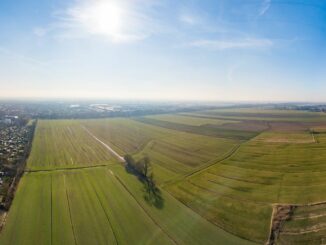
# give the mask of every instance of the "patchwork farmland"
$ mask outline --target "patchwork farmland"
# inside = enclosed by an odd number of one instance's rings
[[[0,244],[266,244],[296,244],[303,240],[307,244],[323,244],[324,232],[326,173],[326,115],[319,113],[254,109],[221,109],[209,111],[129,118],[82,120],[42,120],[38,121],[31,152],[24,175],[20,183],[0,238]],[[137,160],[146,156],[150,159],[160,201],[158,205],[148,202],[147,192],[143,182],[133,173],[129,172],[112,151],[121,156],[130,154]],[[284,213],[275,211],[277,207],[294,207]]]

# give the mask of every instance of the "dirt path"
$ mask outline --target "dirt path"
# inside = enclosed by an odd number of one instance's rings
[[[81,126],[85,131],[97,141],[100,143],[107,149],[121,162],[125,162],[124,158],[121,156],[108,145],[99,139],[91,132],[85,127],[83,126]]]

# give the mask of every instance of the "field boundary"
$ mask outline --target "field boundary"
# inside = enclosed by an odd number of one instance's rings
[[[77,242],[75,233],[75,229],[73,224],[71,210],[69,198],[68,190],[66,186],[66,177],[64,174],[64,184],[66,195],[67,201],[69,212],[70,222],[72,229],[72,231],[74,239],[75,245],[77,245]]]
[[[51,196],[51,245],[53,244],[53,179],[52,181],[53,177],[51,173],[51,194],[50,192]]]
[[[107,167],[111,165],[113,165],[113,163],[111,164],[105,164],[89,166],[70,167],[63,168],[47,169],[30,170],[26,170],[23,172],[27,173],[31,173],[46,172],[64,171],[67,171],[72,170],[70,171],[76,170],[80,170],[87,169]]]
[[[97,191],[92,182],[92,181],[91,179],[90,183],[92,187],[92,189],[93,189],[100,204],[103,211],[104,212],[110,227],[111,227],[112,232],[114,236],[114,238],[116,242],[116,244],[119,244],[118,240],[117,235],[114,229],[110,218],[108,213],[106,211],[101,200]]]
[[[118,180],[118,181],[123,187],[133,198],[139,206],[147,215],[158,228],[175,244],[178,244],[176,240],[167,233],[154,219],[148,212],[135,197],[134,195],[123,182],[120,178],[120,177],[115,174],[112,170],[109,170],[109,173]]]
[[[271,217],[270,225],[270,229],[268,239],[266,243],[266,245],[272,245],[276,244],[278,238],[282,228],[283,224],[290,219],[291,219],[293,212],[296,208],[303,207],[307,207],[319,205],[325,205],[326,201],[319,201],[321,202],[317,202],[305,204],[297,204],[279,203],[275,203],[271,204],[273,211]],[[283,208],[283,214],[281,213],[282,217],[275,217],[280,213],[279,210]],[[300,232],[300,233],[293,232],[292,235],[300,234],[304,234],[304,232]],[[284,208],[289,209],[285,211],[284,213]],[[310,231],[313,232],[315,231]]]
[[[163,187],[174,184],[181,181],[203,172],[211,167],[224,161],[232,157],[244,143],[249,142],[247,141],[243,142],[242,142],[236,145],[228,152],[221,158],[211,163],[208,160],[208,164],[204,166],[189,173],[179,177],[177,177],[177,179],[172,180],[162,184],[161,187]]]
[[[192,208],[182,201],[181,201],[173,196],[174,195],[167,190],[164,191],[168,194],[169,194],[169,196],[173,198],[179,202],[187,208],[193,212],[194,212],[202,218],[211,224],[224,231],[227,233],[231,234],[244,240],[257,244],[259,244],[259,242],[253,240],[249,240],[249,239],[229,230],[224,229],[224,228],[219,225],[216,224],[205,217],[201,215],[192,209]]]

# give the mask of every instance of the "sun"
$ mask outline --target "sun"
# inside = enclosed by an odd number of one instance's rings
[[[111,34],[113,35],[118,34],[121,30],[122,26],[123,12],[120,6],[116,3],[112,1],[100,1],[99,3],[94,6],[90,13],[91,15],[93,28],[97,30],[98,32]]]
[[[68,10],[68,18],[73,25],[81,30],[81,33],[104,36],[112,42],[119,43],[128,43],[140,40],[142,40],[148,36],[146,29],[148,28],[149,19],[136,4],[140,2],[136,0],[85,0]]]
[[[94,34],[99,34],[109,36],[113,39],[118,39],[122,36],[125,13],[123,6],[117,1],[111,0],[99,0],[85,6],[77,12],[79,21],[84,23],[88,30]]]

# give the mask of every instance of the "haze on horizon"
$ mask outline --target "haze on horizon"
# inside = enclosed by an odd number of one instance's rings
[[[35,0],[1,0],[0,8],[0,98],[77,98],[173,100],[240,101],[309,101],[313,102],[326,101],[326,96],[324,92],[326,88],[325,75],[326,2],[315,0],[204,0],[179,1],[167,0],[53,0],[49,1]]]

